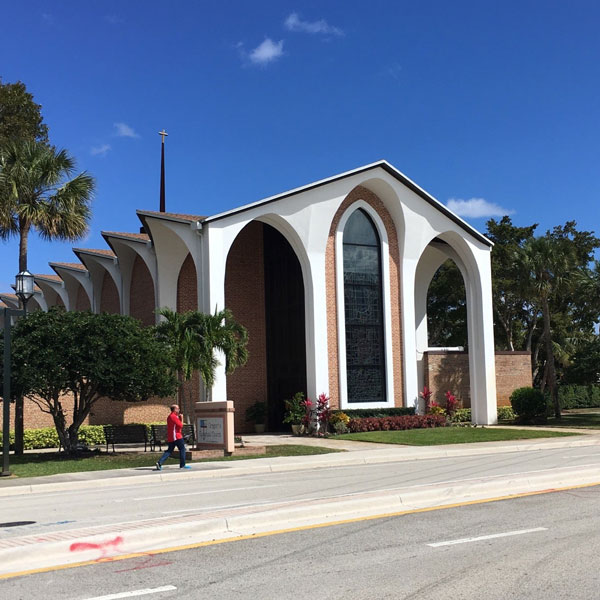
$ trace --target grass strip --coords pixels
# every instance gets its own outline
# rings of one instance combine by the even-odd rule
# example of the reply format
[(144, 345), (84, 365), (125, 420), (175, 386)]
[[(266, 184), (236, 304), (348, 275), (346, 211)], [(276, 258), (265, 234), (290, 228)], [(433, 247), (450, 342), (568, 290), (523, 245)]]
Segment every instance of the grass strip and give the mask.
[[(103, 452), (90, 456), (73, 458), (50, 452), (38, 453), (29, 452), (21, 456), (10, 456), (10, 472), (17, 477), (35, 477), (66, 473), (146, 467), (153, 467), (162, 453), (152, 452)], [(202, 460), (193, 462), (203, 462), (226, 461), (287, 456), (315, 455), (342, 451), (329, 448), (299, 445), (274, 445), (266, 447), (266, 453), (261, 455), (221, 457)], [(169, 459), (165, 465), (177, 464), (178, 459)]]
[(417, 429), (401, 431), (380, 431), (344, 434), (335, 437), (339, 439), (378, 443), (422, 446), (497, 441), (504, 441), (569, 436), (575, 434), (566, 432), (552, 431), (511, 429), (505, 428), (469, 427), (442, 427), (430, 429)]

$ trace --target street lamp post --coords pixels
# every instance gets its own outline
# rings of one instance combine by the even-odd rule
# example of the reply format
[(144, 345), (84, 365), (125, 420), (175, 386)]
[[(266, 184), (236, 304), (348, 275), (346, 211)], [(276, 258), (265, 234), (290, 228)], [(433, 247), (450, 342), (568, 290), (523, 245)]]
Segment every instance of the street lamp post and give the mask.
[(3, 311), (4, 333), (4, 348), (3, 391), (3, 460), (1, 476), (10, 476), (9, 462), (10, 440), (10, 409), (11, 387), (11, 321), (13, 316), (19, 316), (24, 314), (24, 311), (4, 307)]
[[(8, 475), (8, 451), (9, 447), (8, 428), (10, 416), (9, 411), (11, 367), (11, 316), (26, 315), (27, 303), (34, 294), (34, 275), (25, 270), (16, 275), (15, 282), (15, 292), (22, 304), (24, 310), (4, 309), (4, 388), (3, 435), (3, 468), (2, 475)], [(15, 455), (22, 455), (24, 451), (24, 404), (23, 397), (15, 399)]]

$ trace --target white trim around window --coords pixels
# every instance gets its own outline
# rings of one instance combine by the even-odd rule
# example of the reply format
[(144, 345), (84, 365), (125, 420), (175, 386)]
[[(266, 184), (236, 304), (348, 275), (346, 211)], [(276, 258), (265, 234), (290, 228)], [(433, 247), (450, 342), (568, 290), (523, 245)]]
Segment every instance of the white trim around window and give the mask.
[[(393, 365), (391, 311), (390, 273), (389, 262), (389, 246), (387, 233), (384, 223), (376, 211), (366, 201), (358, 200), (348, 207), (341, 217), (337, 227), (335, 241), (335, 260), (338, 336), (338, 365), (340, 396), (340, 409), (388, 408), (394, 406)], [(386, 392), (386, 402), (348, 403), (346, 360), (346, 337), (344, 291), (343, 238), (344, 227), (352, 213), (357, 209), (361, 209), (372, 219), (380, 239), (381, 247), (381, 263), (384, 330), (384, 345)]]

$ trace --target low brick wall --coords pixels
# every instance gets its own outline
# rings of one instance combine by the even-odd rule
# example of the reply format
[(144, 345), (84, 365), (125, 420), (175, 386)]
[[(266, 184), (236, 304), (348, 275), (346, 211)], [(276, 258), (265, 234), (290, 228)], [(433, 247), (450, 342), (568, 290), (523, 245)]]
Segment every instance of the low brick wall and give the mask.
[[(469, 369), (469, 358), (467, 352), (445, 351), (429, 351), (424, 355), (425, 377), (425, 385), (433, 391), (432, 399), (444, 406), (445, 400), (445, 392), (449, 390), (460, 400), (463, 407), (467, 408), (471, 407)], [(510, 405), (510, 394), (517, 388), (532, 385), (531, 356), (529, 352), (496, 351), (495, 356), (497, 400), (497, 406)]]
[[(93, 406), (91, 415), (85, 420), (85, 424), (98, 425), (109, 424), (148, 423), (165, 421), (169, 413), (169, 407), (174, 400), (170, 398), (152, 398), (144, 402), (120, 402), (112, 401), (106, 398), (102, 398)], [(51, 415), (41, 410), (35, 402), (26, 399), (24, 405), (24, 420), (25, 428), (29, 429), (55, 426)], [(62, 401), (66, 414), (69, 423), (72, 416), (72, 401), (66, 396)], [(14, 429), (14, 404), (12, 404), (10, 418), (11, 430)], [(2, 425), (2, 415), (0, 410), (0, 428)]]

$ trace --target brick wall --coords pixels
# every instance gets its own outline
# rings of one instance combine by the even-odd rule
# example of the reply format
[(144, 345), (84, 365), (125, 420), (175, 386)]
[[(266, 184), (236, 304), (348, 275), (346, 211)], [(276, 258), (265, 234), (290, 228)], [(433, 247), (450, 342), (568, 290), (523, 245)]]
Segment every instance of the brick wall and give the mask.
[(359, 185), (344, 200), (337, 211), (330, 228), (326, 252), (327, 333), (329, 368), (329, 390), (331, 406), (337, 408), (340, 403), (338, 357), (338, 329), (337, 306), (335, 239), (338, 224), (343, 214), (351, 204), (360, 199), (369, 204), (377, 213), (383, 222), (387, 232), (389, 253), (387, 257), (382, 255), (382, 260), (388, 260), (390, 281), (392, 340), (392, 355), (393, 365), (386, 365), (386, 370), (393, 369), (394, 393), (394, 406), (403, 406), (403, 388), (402, 367), (403, 363), (401, 321), (400, 292), (400, 260), (397, 231), (391, 216), (380, 199), (374, 193)]
[(245, 421), (245, 410), (255, 402), (267, 400), (266, 329), (265, 316), (263, 236), (263, 224), (259, 222), (251, 222), (240, 233), (229, 251), (226, 267), (225, 290), (225, 304), (233, 313), (237, 321), (246, 327), (249, 333), (249, 341), (248, 345), (249, 359), (246, 365), (227, 377), (228, 400), (234, 401), (235, 411), (235, 432), (249, 432), (251, 427)]
[(91, 309), (89, 298), (86, 292), (81, 284), (78, 284), (77, 290), (77, 294), (75, 306), (75, 310), (80, 311), (86, 311)]
[(498, 351), (495, 354), (497, 398), (498, 406), (510, 405), (510, 396), (513, 391), (520, 387), (529, 387), (533, 384), (530, 352), (520, 352)]
[[(449, 390), (460, 400), (463, 407), (467, 408), (471, 406), (468, 356), (467, 352), (429, 351), (424, 355), (425, 373), (425, 385), (433, 391), (432, 399), (444, 406), (445, 400), (445, 392)], [(517, 388), (532, 385), (531, 362), (531, 356), (529, 352), (507, 352), (497, 351), (495, 355), (497, 402), (498, 406), (510, 405), (510, 394)]]
[[(101, 398), (94, 405), (91, 413), (84, 423), (94, 425), (161, 422), (165, 420), (169, 413), (169, 406), (173, 402), (173, 398), (152, 398), (145, 402), (118, 402), (105, 398)], [(25, 428), (29, 429), (55, 426), (51, 415), (42, 411), (35, 402), (25, 398), (24, 405), (24, 420)], [(68, 425), (72, 418), (72, 400), (68, 395), (61, 399), (65, 411)], [(14, 430), (14, 404), (11, 404), (10, 428)], [(0, 414), (0, 428), (2, 424), (2, 414)]]
[(154, 286), (151, 275), (144, 261), (138, 256), (136, 256), (132, 270), (130, 300), (130, 315), (138, 319), (145, 325), (155, 325), (155, 315), (154, 311), (156, 306), (154, 290)]
[(120, 314), (120, 304), (118, 290), (112, 278), (109, 273), (105, 271), (102, 284), (100, 303), (100, 312), (105, 312), (115, 314)]

